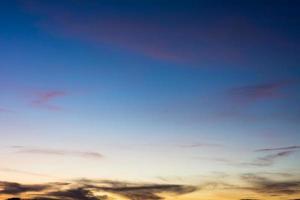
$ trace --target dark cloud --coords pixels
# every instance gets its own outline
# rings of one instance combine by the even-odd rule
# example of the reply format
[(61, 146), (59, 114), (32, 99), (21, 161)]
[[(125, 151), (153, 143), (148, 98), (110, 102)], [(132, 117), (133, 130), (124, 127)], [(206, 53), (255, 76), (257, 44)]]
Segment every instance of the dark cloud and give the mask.
[[(90, 191), (86, 189), (82, 188), (73, 188), (75, 189), (70, 189), (62, 191), (58, 191), (47, 193), (46, 195), (51, 197), (52, 198), (62, 199), (79, 200), (103, 200), (107, 198), (98, 196), (96, 196)], [(35, 200), (37, 200), (36, 198)]]
[(165, 192), (172, 193), (176, 195), (191, 193), (197, 190), (198, 188), (194, 186), (181, 185), (171, 184), (145, 184), (122, 182), (118, 181), (104, 180), (96, 182), (95, 181), (85, 180), (80, 180), (79, 182), (86, 185), (86, 187), (93, 189), (104, 191), (121, 195), (122, 196), (126, 197), (133, 200), (141, 200), (139, 199), (148, 200), (156, 200), (163, 199), (163, 198), (159, 196), (159, 193)]
[[(0, 194), (21, 195), (26, 192), (27, 194), (32, 196), (30, 200), (59, 200), (63, 199), (68, 200), (104, 200), (109, 199), (109, 193), (113, 194), (117, 194), (132, 200), (158, 200), (165, 199), (158, 194), (164, 192), (171, 193), (177, 195), (191, 193), (197, 190), (197, 187), (184, 185), (162, 184), (154, 184), (132, 183), (118, 181), (102, 180), (89, 180), (85, 179), (83, 180), (78, 180), (71, 183), (50, 183), (42, 185), (23, 185), (18, 183), (2, 182), (1, 188), (3, 188)], [(96, 192), (102, 194), (100, 193), (105, 191), (106, 195), (95, 195)], [(38, 194), (32, 192), (39, 192)]]
[(18, 194), (26, 192), (33, 192), (42, 191), (50, 187), (47, 185), (23, 185), (18, 183), (10, 182), (0, 182), (0, 188), (1, 186), (0, 194)]
[(191, 186), (175, 185), (141, 185), (143, 186), (138, 186), (118, 187), (100, 187), (100, 189), (110, 192), (119, 194), (134, 200), (136, 199), (155, 200), (164, 199), (156, 194), (158, 193), (165, 192), (170, 192), (179, 195), (193, 192), (197, 190), (196, 187)]
[(280, 147), (270, 148), (266, 148), (254, 150), (257, 152), (273, 151), (277, 151), (288, 150), (300, 150), (300, 146), (298, 145), (293, 145), (295, 146)]
[(14, 146), (11, 148), (17, 149), (16, 153), (33, 154), (49, 155), (62, 156), (70, 156), (86, 158), (93, 159), (102, 159), (103, 157), (103, 155), (97, 152), (79, 151), (60, 150), (56, 149), (37, 148), (33, 148), (20, 146)]
[(258, 176), (254, 174), (244, 174), (246, 175), (242, 175), (242, 179), (251, 185), (246, 189), (254, 191), (258, 193), (263, 193), (273, 195), (285, 195), (298, 194), (300, 191), (300, 181), (298, 180), (280, 180), (280, 181), (260, 176)]
[(244, 198), (242, 199), (239, 200), (258, 200), (260, 199), (250, 198)]

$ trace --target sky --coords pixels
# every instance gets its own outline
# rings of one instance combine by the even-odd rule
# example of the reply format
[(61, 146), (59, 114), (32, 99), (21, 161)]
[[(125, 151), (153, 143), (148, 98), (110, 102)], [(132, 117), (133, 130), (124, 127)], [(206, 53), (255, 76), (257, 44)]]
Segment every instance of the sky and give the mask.
[(244, 0), (209, 1), (191, 0), (92, 0), (88, 1), (70, 0), (2, 0), (0, 7), (0, 199), (53, 200), (57, 199), (76, 200), (158, 200), (162, 199), (171, 200), (295, 200), (300, 198), (300, 124), (300, 45), (300, 2), (296, 0)]

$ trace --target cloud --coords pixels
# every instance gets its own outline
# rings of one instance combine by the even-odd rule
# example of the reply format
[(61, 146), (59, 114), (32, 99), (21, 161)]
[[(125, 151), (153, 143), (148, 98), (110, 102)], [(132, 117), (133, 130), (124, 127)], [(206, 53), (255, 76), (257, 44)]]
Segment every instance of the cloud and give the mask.
[(52, 149), (38, 148), (34, 148), (19, 146), (13, 146), (12, 148), (13, 148), (18, 150), (14, 153), (31, 154), (52, 155), (57, 156), (69, 156), (86, 158), (93, 159), (102, 159), (103, 157), (103, 155), (97, 152), (83, 151), (74, 151), (64, 150)]
[(250, 198), (243, 198), (241, 199), (239, 200), (258, 200), (260, 199)]
[(39, 173), (35, 173), (21, 170), (14, 169), (8, 168), (0, 168), (0, 171), (11, 173), (13, 173), (27, 175), (41, 177), (52, 178), (56, 178), (56, 179), (59, 177), (56, 177), (44, 174)]
[(103, 190), (119, 194), (123, 196), (127, 197), (131, 199), (149, 199), (153, 200), (164, 199), (159, 196), (158, 197), (157, 193), (166, 192), (177, 194), (177, 195), (189, 193), (196, 191), (196, 187), (189, 186), (175, 185), (160, 185), (156, 184), (158, 185), (147, 185), (135, 186), (115, 187), (102, 187)]
[(242, 163), (244, 165), (262, 166), (269, 166), (274, 164), (274, 162), (281, 158), (286, 157), (290, 155), (296, 151), (282, 151), (277, 153), (271, 154), (270, 154), (260, 157), (256, 158), (254, 161), (250, 162)]
[[(102, 180), (88, 180), (78, 180), (71, 183), (50, 183), (42, 185), (24, 185), (17, 183), (3, 182), (4, 188), (12, 188), (8, 190), (7, 189), (3, 189), (1, 194), (21, 195), (26, 192), (26, 197), (30, 196), (30, 200), (52, 200), (56, 199), (81, 200), (103, 200), (110, 199), (110, 194), (117, 194), (132, 200), (137, 200), (141, 199), (146, 200), (158, 200), (165, 199), (158, 194), (161, 193), (171, 193), (175, 195), (179, 195), (184, 194), (191, 193), (197, 190), (197, 188), (193, 186), (180, 185), (166, 184), (155, 184), (133, 183), (124, 182), (118, 181)], [(40, 193), (33, 193), (38, 191)], [(101, 196), (101, 192), (103, 193)]]
[[(103, 200), (108, 198), (98, 196), (98, 197), (96, 196), (90, 191), (83, 188), (73, 188), (75, 189), (70, 189), (62, 191), (58, 191), (47, 193), (47, 196), (49, 196), (52, 198), (66, 199), (83, 200)], [(42, 198), (35, 198), (35, 200), (41, 199)]]
[[(291, 100), (291, 96), (295, 93), (288, 91), (294, 87), (298, 87), (299, 83), (300, 83), (299, 79), (286, 79), (282, 80), (268, 82), (259, 84), (253, 84), (236, 87), (234, 87), (225, 91), (225, 96), (226, 100), (223, 105), (221, 111), (217, 112), (218, 116), (222, 118), (232, 118), (243, 119), (249, 121), (257, 120), (262, 119), (266, 119), (266, 114), (270, 118), (282, 118), (286, 119), (291, 117), (297, 119), (297, 114), (293, 111), (287, 110), (282, 113), (282, 111), (278, 111), (272, 112), (272, 117), (267, 113), (260, 112), (253, 113), (251, 109), (253, 105), (257, 105), (257, 103), (261, 103), (273, 101), (284, 100), (286, 101), (287, 99)], [(278, 105), (275, 109), (273, 110), (278, 110)], [(274, 105), (268, 104), (272, 107)], [(261, 118), (262, 115), (265, 118)]]
[(42, 191), (48, 188), (48, 186), (46, 185), (23, 185), (18, 183), (10, 182), (0, 182), (0, 194), (14, 194), (14, 195), (26, 192), (35, 192)]
[(264, 177), (255, 175), (250, 173), (251, 174), (248, 174), (242, 175), (242, 179), (247, 182), (251, 186), (246, 189), (254, 191), (258, 193), (262, 193), (274, 195), (287, 195), (296, 194), (300, 192), (300, 181), (298, 180), (283, 180), (279, 181)]
[[(205, 182), (200, 186), (202, 190), (229, 190), (233, 191), (234, 190), (239, 192), (239, 193), (245, 197), (240, 197), (240, 200), (253, 200), (257, 199), (256, 195), (252, 197), (249, 197), (249, 191), (257, 193), (260, 197), (261, 195), (269, 197), (276, 196), (282, 196), (286, 199), (288, 199), (289, 195), (296, 195), (300, 194), (300, 181), (299, 177), (295, 176), (289, 177), (279, 177), (271, 175), (265, 176), (259, 175), (252, 173), (247, 173), (245, 174), (240, 174), (238, 177), (238, 185), (236, 182), (233, 184), (228, 180), (216, 181), (211, 181)], [(245, 194), (248, 196), (244, 196)]]
[(199, 159), (213, 161), (229, 165), (241, 167), (249, 166), (260, 167), (265, 167), (273, 165), (275, 162), (282, 158), (287, 157), (292, 154), (296, 152), (297, 151), (291, 150), (289, 151), (282, 151), (275, 153), (269, 154), (255, 158), (254, 160), (248, 161), (238, 161), (225, 158), (220, 158), (202, 157), (196, 157), (196, 159)]
[(299, 150), (300, 148), (300, 146), (298, 145), (293, 145), (295, 146), (280, 147), (270, 148), (266, 148), (254, 150), (257, 152), (261, 152), (274, 151), (290, 150)]
[[(257, 46), (261, 49), (277, 46), (288, 48), (295, 43), (288, 41), (292, 38), (285, 38), (275, 32), (271, 32), (263, 26), (254, 24), (253, 20), (244, 18), (237, 16), (228, 17), (227, 15), (217, 18), (210, 16), (205, 17), (205, 20), (196, 13), (201, 13), (202, 7), (205, 11), (205, 6), (198, 6), (198, 12), (194, 13), (185, 13), (184, 10), (171, 9), (172, 7), (161, 4), (156, 4), (157, 6), (150, 5), (146, 8), (149, 3), (144, 3), (144, 9), (148, 12), (136, 12), (121, 4), (117, 7), (104, 3), (98, 3), (94, 1), (82, 4), (78, 2), (66, 3), (41, 2), (33, 1), (26, 1), (24, 8), (30, 13), (39, 16), (39, 27), (56, 35), (88, 42), (93, 45), (108, 46), (134, 52), (156, 59), (174, 62), (215, 62), (224, 61), (228, 63), (242, 62), (249, 57), (255, 55), (259, 56), (258, 52), (253, 50), (253, 46)], [(131, 2), (127, 5), (140, 11), (140, 4)], [(191, 10), (195, 11), (195, 5)]]
[(222, 147), (222, 146), (221, 144), (217, 144), (203, 143), (193, 143), (191, 144), (179, 144), (178, 147), (185, 148), (195, 148), (210, 147)]
[(229, 91), (229, 94), (237, 100), (238, 100), (242, 103), (248, 103), (255, 102), (259, 100), (270, 99), (276, 99), (284, 96), (283, 95), (282, 90), (289, 86), (300, 82), (296, 80), (283, 80), (281, 81), (277, 81), (269, 83), (253, 85), (245, 86), (234, 88)]
[(44, 91), (36, 93), (35, 96), (36, 96), (34, 100), (31, 102), (33, 106), (38, 107), (45, 108), (49, 110), (61, 110), (61, 107), (51, 104), (53, 103), (51, 102), (58, 98), (63, 97), (67, 95), (67, 92), (63, 91), (56, 90), (52, 90), (50, 91)]
[(10, 113), (13, 112), (13, 111), (9, 109), (3, 108), (0, 107), (0, 114), (2, 112), (6, 113)]

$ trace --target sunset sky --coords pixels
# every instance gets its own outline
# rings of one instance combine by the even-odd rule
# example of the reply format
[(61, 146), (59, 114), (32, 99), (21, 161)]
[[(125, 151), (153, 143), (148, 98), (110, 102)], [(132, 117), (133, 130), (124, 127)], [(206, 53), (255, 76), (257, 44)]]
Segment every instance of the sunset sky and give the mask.
[(87, 0), (1, 0), (0, 5), (0, 200), (16, 197), (28, 200), (126, 200), (274, 200), (300, 200), (300, 8), (300, 1), (294, 0), (212, 0)]

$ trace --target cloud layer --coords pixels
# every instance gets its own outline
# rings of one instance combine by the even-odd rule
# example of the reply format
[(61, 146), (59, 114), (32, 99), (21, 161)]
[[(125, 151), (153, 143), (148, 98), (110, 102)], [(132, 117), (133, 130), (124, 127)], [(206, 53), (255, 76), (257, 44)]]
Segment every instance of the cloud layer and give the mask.
[[(158, 193), (171, 193), (174, 195), (179, 195), (191, 193), (197, 190), (197, 188), (193, 186), (182, 185), (154, 184), (133, 183), (112, 181), (78, 180), (79, 181), (60, 183), (51, 183), (40, 185), (23, 185), (18, 183), (4, 182), (0, 182), (0, 194), (13, 195), (11, 196), (25, 194), (29, 195), (31, 200), (53, 200), (57, 199), (78, 200), (100, 200), (109, 199), (108, 195), (99, 195), (100, 192), (115, 194), (128, 198), (132, 200), (156, 200), (165, 199)], [(37, 194), (34, 192), (40, 192)]]

